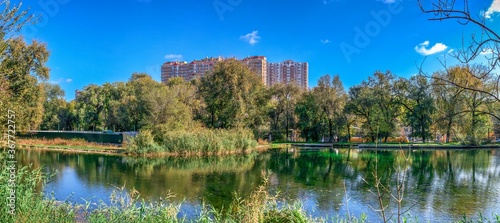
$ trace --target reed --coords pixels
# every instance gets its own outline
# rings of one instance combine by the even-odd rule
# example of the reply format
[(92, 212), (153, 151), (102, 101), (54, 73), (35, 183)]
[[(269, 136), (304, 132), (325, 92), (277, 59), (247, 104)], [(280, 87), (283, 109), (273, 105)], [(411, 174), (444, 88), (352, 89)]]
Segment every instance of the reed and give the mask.
[(131, 143), (126, 147), (129, 152), (141, 155), (151, 153), (159, 153), (163, 152), (177, 154), (216, 154), (240, 151), (244, 151), (251, 148), (255, 148), (258, 144), (253, 134), (250, 130), (240, 129), (232, 129), (228, 130), (220, 129), (206, 129), (202, 128), (191, 131), (182, 130), (170, 131), (159, 131), (143, 130), (135, 139), (131, 140)]
[[(15, 170), (15, 188), (11, 187), (9, 183), (11, 171), (7, 168), (3, 168), (8, 165), (5, 158), (0, 157), (2, 167), (0, 171), (0, 197), (2, 197), (2, 201), (0, 207), (0, 222), (4, 223), (17, 222), (35, 222), (39, 223), (66, 222), (73, 222), (75, 218), (75, 212), (71, 205), (63, 202), (58, 202), (51, 197), (47, 197), (39, 192), (41, 187), (50, 177), (50, 175), (45, 174), (39, 169), (32, 170), (30, 166), (21, 167)], [(12, 209), (8, 206), (5, 198), (9, 196), (13, 189), (15, 189), (15, 208)]]

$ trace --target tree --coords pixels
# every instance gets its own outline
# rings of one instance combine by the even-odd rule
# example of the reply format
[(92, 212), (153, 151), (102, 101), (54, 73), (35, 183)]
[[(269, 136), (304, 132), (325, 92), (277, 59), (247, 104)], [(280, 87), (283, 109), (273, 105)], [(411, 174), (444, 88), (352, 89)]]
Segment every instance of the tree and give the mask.
[[(49, 70), (45, 65), (49, 55), (44, 44), (34, 41), (30, 44), (26, 43), (23, 38), (18, 36), (20, 29), (26, 25), (34, 21), (34, 16), (30, 15), (27, 10), (21, 10), (21, 3), (12, 5), (10, 0), (2, 1), (3, 10), (0, 19), (0, 110), (3, 114), (7, 114), (7, 110), (11, 110), (15, 112), (16, 119), (15, 120), (17, 130), (27, 130), (37, 128), (42, 119), (43, 105), (43, 90), (38, 82), (49, 79)], [(2, 123), (6, 123), (7, 115), (1, 115), (0, 120)], [(4, 125), (0, 129), (3, 130), (8, 126)]]
[(297, 119), (295, 113), (295, 109), (297, 102), (301, 96), (302, 92), (300, 87), (294, 83), (289, 84), (278, 84), (274, 85), (270, 88), (271, 100), (271, 105), (268, 111), (269, 120), (271, 125), (271, 130), (274, 140), (289, 140), (289, 130), (296, 128)]
[(323, 114), (322, 116), (325, 120), (328, 134), (329, 138), (329, 141), (333, 141), (335, 135), (338, 139), (338, 134), (344, 123), (344, 117), (341, 115), (344, 110), (345, 103), (347, 99), (347, 95), (345, 91), (342, 83), (338, 75), (334, 75), (333, 78), (328, 74), (321, 77), (318, 82), (318, 86), (313, 89), (312, 91), (318, 101), (320, 109)]
[(173, 77), (175, 78), (170, 78), (166, 84), (168, 88), (174, 95), (178, 100), (180, 102), (184, 105), (188, 107), (190, 113), (193, 118), (202, 116), (204, 105), (202, 98), (198, 94), (198, 85), (195, 81), (191, 82), (187, 82), (181, 77)]
[[(468, 0), (464, 0), (462, 4), (454, 0), (435, 0), (431, 1), (426, 4), (418, 0), (418, 4), (422, 12), (433, 15), (429, 20), (434, 21), (454, 20), (463, 25), (473, 24), (480, 29), (482, 35), (472, 35), (468, 46), (464, 45), (461, 50), (456, 50), (452, 56), (463, 64), (467, 65), (472, 62), (477, 58), (485, 54), (488, 64), (486, 71), (479, 74), (473, 74), (472, 77), (483, 82), (490, 82), (493, 87), (480, 89), (476, 86), (469, 85), (465, 82), (457, 82), (453, 80), (445, 79), (440, 79), (441, 82), (469, 91), (478, 92), (487, 96), (492, 100), (498, 103), (500, 102), (500, 76), (495, 70), (498, 66), (500, 59), (500, 35), (494, 30), (486, 24), (487, 19), (490, 15), (484, 13), (478, 17), (473, 16), (474, 12), (470, 11)], [(499, 120), (500, 117), (498, 110), (487, 113)], [(424, 73), (421, 68), (421, 73)], [(443, 66), (447, 69), (446, 65)]]
[[(465, 112), (468, 113), (466, 133), (467, 133), (467, 140), (469, 144), (476, 145), (480, 144), (482, 138), (488, 134), (488, 129), (492, 127), (491, 119), (485, 115), (490, 114), (494, 115), (494, 109), (491, 109), (494, 101), (485, 93), (478, 91), (464, 91), (464, 98)], [(478, 79), (474, 76), (480, 76), (487, 72), (489, 72), (485, 66), (467, 66), (462, 68), (464, 74), (463, 78), (467, 85), (483, 91), (491, 91), (490, 88), (495, 87), (491, 85), (492, 81), (485, 79)]]
[(81, 91), (76, 99), (76, 107), (79, 119), (78, 125), (85, 130), (91, 130), (93, 131), (98, 130), (102, 130), (104, 122), (104, 103), (103, 103), (105, 95), (102, 92), (102, 87), (92, 84), (87, 86)]
[(144, 98), (146, 111), (148, 111), (145, 122), (147, 126), (154, 127), (164, 125), (164, 127), (170, 130), (174, 130), (184, 128), (189, 125), (192, 119), (191, 113), (186, 105), (181, 103), (171, 90), (167, 86), (163, 85), (158, 85), (151, 88)]
[(322, 135), (322, 131), (321, 122), (323, 114), (319, 105), (318, 98), (310, 91), (304, 93), (297, 103), (296, 112), (299, 118), (298, 127), (300, 131), (301, 136), (307, 140), (305, 141), (311, 141), (315, 142), (319, 141)]
[(55, 130), (68, 129), (65, 125), (61, 126), (61, 124), (65, 124), (68, 117), (67, 107), (67, 103), (64, 98), (65, 94), (58, 84), (54, 84), (46, 83), (42, 83), (44, 91), (44, 96), (45, 100), (43, 104), (43, 116), (41, 125), (39, 129), (48, 130)]
[(432, 84), (433, 90), (435, 96), (437, 113), (438, 116), (436, 120), (441, 127), (444, 131), (446, 135), (446, 142), (449, 143), (451, 138), (452, 129), (456, 121), (458, 116), (462, 114), (463, 108), (463, 93), (465, 89), (452, 85), (447, 84), (446, 80), (458, 81), (460, 75), (463, 73), (460, 67), (455, 67), (448, 70), (437, 72), (433, 74)]
[(12, 109), (16, 111), (16, 125), (26, 130), (32, 129), (36, 129), (42, 120), (43, 110), (43, 88), (40, 84), (41, 81), (46, 81), (49, 77), (49, 70), (45, 65), (48, 59), (49, 54), (44, 44), (34, 41), (31, 45), (27, 45), (21, 37), (16, 37), (5, 42), (7, 46), (2, 56), (3, 57), (0, 65), (1, 81), (6, 82), (8, 86), (6, 90), (8, 97), (3, 99), (5, 104), (9, 104)]
[[(490, 53), (488, 60), (490, 66), (486, 74), (490, 74), (493, 69), (497, 66), (500, 59), (500, 36), (491, 28), (486, 25), (486, 19), (490, 15), (484, 14), (477, 18), (474, 17), (469, 8), (468, 0), (463, 0), (463, 4), (457, 4), (457, 0), (436, 0), (430, 1), (426, 4), (419, 0), (417, 2), (422, 12), (433, 15), (429, 20), (432, 21), (457, 20), (462, 25), (474, 24), (481, 29), (481, 36), (472, 35), (469, 47), (465, 45), (462, 49), (455, 52), (454, 57), (464, 64), (470, 63), (483, 53)], [(477, 76), (477, 78), (481, 78), (484, 76)], [(454, 82), (449, 82), (450, 84), (454, 84)]]
[(206, 115), (202, 119), (208, 127), (213, 128), (255, 127), (255, 118), (261, 114), (259, 107), (263, 105), (259, 103), (263, 96), (262, 92), (264, 87), (257, 75), (251, 72), (249, 68), (240, 62), (235, 60), (226, 60), (216, 64), (211, 72), (201, 79), (199, 90), (201, 96), (205, 104)]
[(397, 85), (398, 95), (401, 99), (397, 100), (403, 105), (406, 111), (405, 118), (406, 122), (412, 129), (411, 137), (420, 137), (423, 142), (432, 137), (431, 130), (430, 128), (433, 122), (432, 118), (435, 111), (434, 102), (432, 95), (431, 87), (428, 79), (420, 75), (411, 76), (410, 80), (402, 79), (398, 80), (396, 84)]
[(396, 91), (394, 87), (395, 77), (390, 71), (385, 73), (377, 72), (359, 85), (354, 86), (349, 89), (349, 103), (347, 106), (346, 111), (357, 116), (361, 119), (363, 124), (362, 127), (368, 130), (368, 135), (374, 142), (376, 139), (383, 138), (386, 142), (389, 136), (391, 136), (396, 129), (399, 119), (402, 114), (402, 109), (398, 98), (395, 93)]

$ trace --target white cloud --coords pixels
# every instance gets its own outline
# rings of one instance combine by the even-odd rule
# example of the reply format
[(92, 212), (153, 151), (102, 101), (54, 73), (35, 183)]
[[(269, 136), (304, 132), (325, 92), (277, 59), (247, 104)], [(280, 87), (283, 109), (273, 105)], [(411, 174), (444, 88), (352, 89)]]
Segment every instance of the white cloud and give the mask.
[(423, 41), (425, 42), (421, 43), (415, 47), (415, 51), (422, 55), (426, 56), (435, 54), (443, 51), (447, 49), (448, 47), (442, 43), (437, 43), (433, 46), (428, 49), (427, 47), (429, 46), (429, 41)]
[(484, 14), (484, 17), (488, 19), (491, 19), (491, 16), (493, 13), (500, 12), (500, 0), (493, 0), (492, 4), (491, 5), (488, 9)]
[(326, 40), (319, 40), (322, 42), (320, 43), (327, 44), (332, 42), (328, 39), (324, 39)]
[(262, 37), (258, 36), (258, 31), (254, 31), (245, 35), (240, 36), (240, 39), (245, 41), (252, 45), (256, 44), (256, 42), (257, 44), (260, 38)]
[(165, 59), (170, 60), (178, 60), (182, 58), (183, 56), (179, 54), (167, 54), (166, 56), (165, 54)]
[(395, 3), (395, 0), (376, 0), (386, 4), (390, 4)]
[(52, 84), (68, 83), (72, 82), (73, 80), (69, 78), (60, 78), (56, 80), (52, 80), (48, 82)]
[(447, 53), (450, 54), (454, 52), (454, 49), (450, 49)]
[(480, 53), (482, 55), (488, 55), (493, 53), (493, 49), (489, 48), (485, 48), (487, 49), (483, 49)]

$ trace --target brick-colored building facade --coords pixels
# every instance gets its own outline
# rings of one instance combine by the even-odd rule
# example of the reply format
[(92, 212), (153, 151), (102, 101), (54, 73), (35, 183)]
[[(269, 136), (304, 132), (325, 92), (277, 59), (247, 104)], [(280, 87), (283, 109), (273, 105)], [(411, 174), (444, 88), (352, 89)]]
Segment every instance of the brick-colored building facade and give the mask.
[(287, 60), (279, 63), (268, 63), (267, 68), (268, 86), (272, 86), (278, 83), (282, 83), (286, 84), (294, 82), (304, 89), (308, 88), (308, 62), (296, 62), (291, 60)]
[[(271, 86), (278, 83), (283, 83), (285, 84), (295, 82), (304, 89), (308, 88), (308, 62), (296, 62), (291, 60), (287, 60), (279, 63), (268, 63), (266, 56), (251, 56), (239, 61), (245, 64), (257, 75), (261, 78), (262, 82), (265, 86)], [(199, 60), (195, 60), (189, 63), (187, 62), (181, 62), (177, 61), (164, 63), (161, 68), (161, 82), (166, 83), (171, 77), (181, 77), (188, 81), (203, 76), (213, 68), (216, 63), (225, 60), (220, 57), (214, 58), (212, 57)]]

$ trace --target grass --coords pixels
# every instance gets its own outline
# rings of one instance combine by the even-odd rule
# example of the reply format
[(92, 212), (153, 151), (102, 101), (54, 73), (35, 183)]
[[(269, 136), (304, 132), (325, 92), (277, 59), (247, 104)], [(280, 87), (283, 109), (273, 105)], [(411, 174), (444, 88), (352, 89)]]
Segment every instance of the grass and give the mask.
[(18, 139), (17, 144), (20, 145), (30, 145), (46, 147), (54, 148), (55, 147), (71, 149), (71, 148), (82, 149), (98, 149), (102, 150), (109, 149), (122, 149), (116, 145), (102, 145), (98, 143), (87, 142), (83, 139), (72, 139), (70, 140), (57, 138), (55, 139)]
[[(42, 173), (41, 169), (31, 170), (30, 167), (23, 167), (18, 169), (15, 174), (15, 208), (14, 215), (9, 213), (12, 209), (8, 206), (4, 198), (8, 196), (13, 188), (7, 183), (10, 178), (10, 172), (6, 168), (2, 168), (0, 172), (0, 193), (3, 201), (0, 207), (0, 222), (4, 223), (17, 222), (37, 222), (41, 223), (50, 222), (73, 222), (75, 218), (75, 212), (71, 205), (63, 203), (57, 202), (55, 200), (45, 197), (37, 191), (38, 187), (49, 178), (49, 175)], [(7, 166), (6, 159), (2, 157), (0, 160), (2, 165)]]
[(181, 130), (175, 131), (159, 131), (143, 130), (127, 147), (128, 152), (139, 155), (157, 154), (191, 155), (196, 154), (203, 155), (226, 154), (242, 152), (257, 147), (258, 143), (253, 134), (250, 130), (242, 129), (207, 129), (203, 128), (192, 131)]

